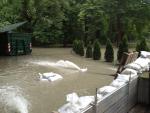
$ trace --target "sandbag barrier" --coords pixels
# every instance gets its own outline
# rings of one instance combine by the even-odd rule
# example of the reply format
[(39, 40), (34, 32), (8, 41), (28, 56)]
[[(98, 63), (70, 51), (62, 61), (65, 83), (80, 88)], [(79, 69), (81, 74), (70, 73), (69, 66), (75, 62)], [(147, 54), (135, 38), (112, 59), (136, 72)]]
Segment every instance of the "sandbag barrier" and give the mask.
[[(124, 68), (124, 69), (117, 77), (109, 86), (105, 86), (101, 88), (98, 89), (96, 96), (97, 100), (93, 98), (93, 102), (92, 102), (83, 109), (76, 109), (76, 111), (73, 111), (72, 108), (68, 108), (71, 107), (72, 107), (72, 105), (68, 106), (65, 108), (63, 108), (63, 111), (60, 110), (62, 107), (58, 110), (60, 113), (126, 113), (136, 105), (138, 100), (138, 83), (139, 77), (143, 71), (147, 71), (149, 70), (150, 58), (150, 52), (143, 51), (143, 53), (141, 50), (141, 56), (131, 63), (126, 65)], [(95, 102), (94, 102), (95, 100), (97, 101)]]

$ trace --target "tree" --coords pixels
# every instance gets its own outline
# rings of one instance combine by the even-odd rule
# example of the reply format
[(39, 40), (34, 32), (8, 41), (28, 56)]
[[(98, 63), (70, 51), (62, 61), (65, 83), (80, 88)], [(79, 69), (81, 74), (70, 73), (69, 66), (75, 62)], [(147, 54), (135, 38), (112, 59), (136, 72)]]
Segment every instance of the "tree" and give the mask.
[(105, 60), (108, 62), (113, 62), (114, 58), (114, 52), (112, 44), (110, 40), (108, 38), (107, 43), (105, 53)]
[(124, 36), (123, 40), (120, 42), (117, 55), (117, 59), (120, 63), (120, 61), (124, 52), (128, 52), (128, 41), (126, 36)]
[(82, 56), (84, 56), (84, 45), (83, 41), (79, 41), (79, 45), (78, 46), (79, 50), (77, 51), (79, 51), (79, 55)]
[(79, 53), (76, 51), (78, 51), (78, 47), (79, 43), (78, 45), (79, 41), (78, 40), (74, 40), (73, 43), (73, 50), (75, 53)]
[(93, 57), (94, 60), (99, 60), (101, 57), (100, 45), (97, 39), (94, 44)]
[(145, 38), (143, 38), (139, 41), (141, 42), (137, 42), (136, 49), (136, 51), (140, 52), (141, 51), (149, 51), (149, 49), (146, 42)]
[[(144, 32), (141, 30), (145, 29), (145, 28), (149, 22), (150, 16), (150, 3), (145, 0), (110, 0), (103, 0), (98, 2), (100, 3), (98, 4), (102, 4), (102, 6), (105, 12), (109, 19), (109, 30), (108, 34), (109, 36), (113, 36), (114, 39), (115, 37), (115, 43), (116, 41), (118, 46), (120, 42), (121, 42), (125, 34), (129, 35), (135, 27), (138, 34), (140, 35)], [(132, 27), (131, 28), (131, 29), (128, 28)]]
[(91, 54), (93, 53), (92, 49), (92, 45), (90, 44), (88, 44), (86, 51), (86, 58), (92, 58), (93, 55)]

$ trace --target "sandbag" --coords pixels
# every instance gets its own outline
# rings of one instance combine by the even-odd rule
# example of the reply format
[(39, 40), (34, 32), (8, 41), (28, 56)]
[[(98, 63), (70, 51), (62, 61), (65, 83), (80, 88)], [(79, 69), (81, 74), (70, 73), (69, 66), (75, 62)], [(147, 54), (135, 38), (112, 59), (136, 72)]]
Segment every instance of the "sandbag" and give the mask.
[(49, 73), (42, 73), (44, 74), (39, 73), (39, 75), (40, 77), (39, 76), (40, 81), (53, 81), (51, 82), (64, 78), (62, 76), (56, 73), (51, 72)]
[(66, 101), (71, 103), (74, 104), (78, 102), (79, 101), (79, 97), (78, 97), (77, 93), (73, 92), (74, 93), (68, 94), (66, 96)]
[(139, 65), (135, 63), (129, 63), (131, 64), (126, 64), (128, 65), (124, 66), (124, 68), (128, 68), (136, 70), (139, 74), (140, 73), (142, 72), (142, 67)]
[(124, 74), (128, 75), (133, 74), (137, 75), (137, 71), (129, 68), (124, 69), (121, 73), (122, 74)]
[(82, 98), (81, 96), (76, 104), (80, 106), (79, 108), (81, 109), (86, 108), (89, 104), (90, 106), (90, 103), (94, 102), (94, 96), (82, 96)]
[(139, 57), (134, 63), (135, 63), (141, 66), (142, 67), (142, 71), (144, 71), (148, 70), (150, 61), (150, 59), (146, 58)]
[(121, 82), (129, 82), (130, 76), (129, 75), (119, 74), (118, 75), (116, 79), (117, 80)]
[(109, 85), (117, 88), (122, 86), (126, 83), (122, 81), (118, 81), (116, 78), (116, 80), (112, 80), (114, 81)]
[(146, 58), (150, 58), (150, 52), (145, 51), (141, 51), (141, 52), (140, 56)]
[(68, 103), (64, 105), (58, 109), (58, 112), (61, 113), (78, 113), (80, 111), (78, 107), (71, 104), (72, 103)]
[(105, 95), (112, 92), (116, 90), (118, 88), (111, 86), (105, 86), (103, 87), (99, 89), (98, 88), (98, 93), (104, 95)]

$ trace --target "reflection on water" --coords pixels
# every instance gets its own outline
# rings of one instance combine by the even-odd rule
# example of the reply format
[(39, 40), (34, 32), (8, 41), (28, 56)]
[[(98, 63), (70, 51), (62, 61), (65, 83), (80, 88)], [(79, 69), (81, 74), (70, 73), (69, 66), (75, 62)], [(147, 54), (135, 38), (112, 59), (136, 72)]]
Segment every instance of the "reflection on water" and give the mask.
[[(26, 94), (25, 98), (29, 101), (30, 105), (29, 113), (49, 113), (54, 110), (56, 110), (65, 103), (65, 95), (72, 92), (76, 92), (80, 95), (94, 95), (94, 94), (96, 87), (100, 87), (110, 83), (110, 81), (114, 78), (111, 76), (107, 76), (111, 74), (116, 70), (112, 70), (110, 69), (114, 67), (112, 65), (101, 61), (94, 61), (90, 59), (83, 58), (73, 54), (70, 49), (57, 48), (55, 49), (46, 49), (34, 48), (33, 51), (32, 55), (13, 57), (0, 57), (0, 85), (1, 87), (6, 86), (16, 86), (20, 87), (24, 94)], [(50, 63), (52, 62), (56, 62), (61, 59), (72, 61), (80, 67), (87, 67), (88, 71), (83, 73), (76, 70), (58, 67), (48, 66), (39, 65), (32, 62), (46, 62)], [(54, 82), (42, 82), (38, 80), (38, 73), (44, 73), (47, 72), (52, 72), (57, 73), (63, 76), (64, 79), (59, 80)], [(2, 109), (1, 106), (0, 109)]]

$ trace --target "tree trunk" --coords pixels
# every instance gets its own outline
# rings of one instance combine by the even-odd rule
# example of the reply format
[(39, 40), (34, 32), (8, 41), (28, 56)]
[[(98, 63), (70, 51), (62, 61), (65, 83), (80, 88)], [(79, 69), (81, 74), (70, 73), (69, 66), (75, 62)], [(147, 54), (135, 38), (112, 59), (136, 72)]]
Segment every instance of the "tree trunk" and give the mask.
[(117, 47), (118, 47), (120, 42), (122, 39), (124, 34), (123, 29), (123, 25), (121, 21), (121, 16), (119, 15), (117, 15), (117, 37), (116, 35), (117, 41), (116, 39)]

